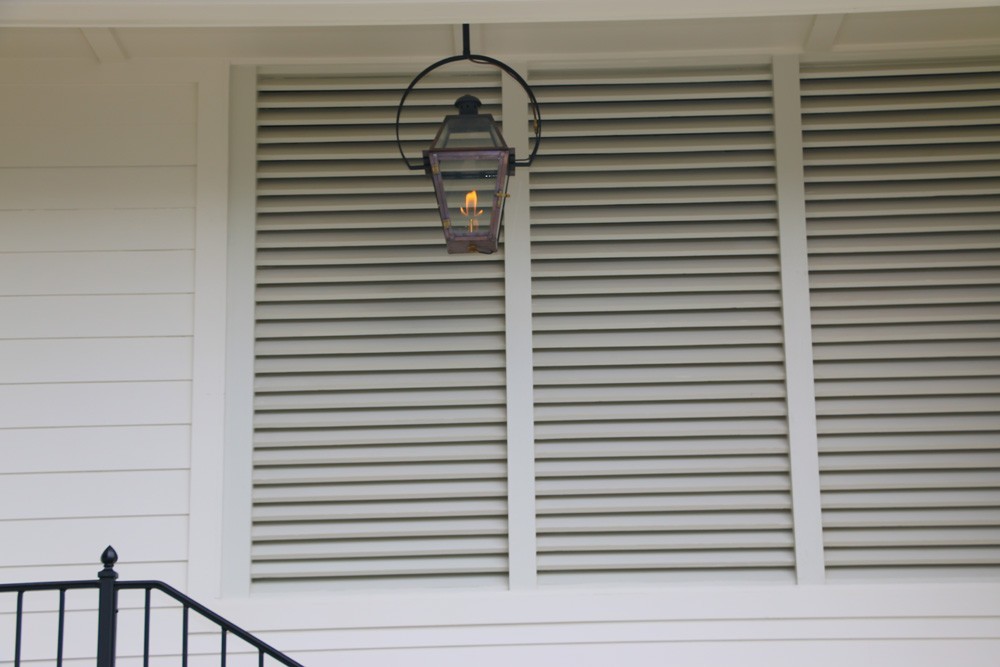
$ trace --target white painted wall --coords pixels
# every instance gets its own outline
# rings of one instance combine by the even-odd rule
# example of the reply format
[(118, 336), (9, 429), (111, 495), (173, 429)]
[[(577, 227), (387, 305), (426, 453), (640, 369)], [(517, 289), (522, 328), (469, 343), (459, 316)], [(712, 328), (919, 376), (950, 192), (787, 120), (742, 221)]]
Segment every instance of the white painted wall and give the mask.
[[(127, 63), (112, 65), (10, 62), (0, 68), (0, 350), (0, 581), (92, 577), (103, 545), (113, 543), (122, 555), (122, 577), (163, 579), (190, 592), (309, 665), (562, 665), (825, 665), (996, 666), (1000, 652), (1000, 585), (821, 585), (640, 590), (503, 591), (392, 595), (308, 595), (213, 599), (222, 588), (222, 572), (230, 568), (221, 551), (225, 354), (227, 66), (223, 60), (197, 63)], [(11, 628), (10, 606), (0, 606), (0, 634)], [(82, 655), (91, 641), (83, 633), (71, 646)], [(126, 628), (135, 614), (123, 612)]]
[[(219, 532), (220, 502), (226, 218), (227, 69), (225, 63), (124, 63), (99, 66), (87, 61), (6, 61), (0, 67), (0, 348), (0, 582), (94, 578), (104, 546), (112, 543), (124, 556), (118, 571), (127, 579), (157, 578), (184, 588), (217, 585), (220, 558), (211, 555)], [(24, 659), (51, 655), (54, 616), (34, 614), (26, 626)], [(67, 657), (93, 653), (93, 624), (75, 624), (68, 619)], [(13, 597), (0, 602), (0, 665), (12, 658)], [(29, 612), (53, 609), (53, 598), (27, 598)], [(69, 609), (93, 608), (93, 599), (69, 596)], [(122, 618), (127, 629), (135, 603), (124, 600)]]
[(193, 333), (197, 88), (194, 82), (85, 81), (19, 77), (8, 68), (0, 86), (0, 288), (0, 536), (0, 580), (92, 576), (102, 543), (113, 543), (128, 555), (134, 571), (183, 579), (187, 552)]

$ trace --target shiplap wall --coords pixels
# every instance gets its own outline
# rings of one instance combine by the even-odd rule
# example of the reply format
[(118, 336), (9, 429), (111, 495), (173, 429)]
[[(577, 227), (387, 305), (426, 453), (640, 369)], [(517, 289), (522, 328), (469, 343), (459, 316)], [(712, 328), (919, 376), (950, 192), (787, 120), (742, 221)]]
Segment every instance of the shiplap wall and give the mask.
[(197, 89), (193, 83), (76, 83), (65, 78), (54, 83), (7, 83), (0, 85), (0, 307), (0, 545), (0, 581), (94, 577), (101, 549), (109, 542), (128, 556), (127, 574), (183, 583), (187, 573), (194, 267)]

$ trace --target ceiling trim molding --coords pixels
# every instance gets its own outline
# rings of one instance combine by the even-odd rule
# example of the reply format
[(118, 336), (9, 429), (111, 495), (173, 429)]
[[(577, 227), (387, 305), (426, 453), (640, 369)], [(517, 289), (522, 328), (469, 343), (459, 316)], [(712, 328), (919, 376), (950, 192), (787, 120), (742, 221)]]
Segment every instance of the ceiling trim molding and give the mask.
[(752, 3), (740, 0), (622, 0), (610, 3), (605, 0), (509, 0), (503, 3), (481, 0), (325, 0), (277, 2), (264, 0), (177, 0), (170, 2), (162, 0), (96, 1), (79, 0), (4, 0), (0, 7), (0, 26), (9, 27), (262, 27), (380, 25), (425, 25), (465, 23), (509, 23), (680, 19), (810, 15), (950, 9), (1000, 6), (1000, 0), (758, 0)]

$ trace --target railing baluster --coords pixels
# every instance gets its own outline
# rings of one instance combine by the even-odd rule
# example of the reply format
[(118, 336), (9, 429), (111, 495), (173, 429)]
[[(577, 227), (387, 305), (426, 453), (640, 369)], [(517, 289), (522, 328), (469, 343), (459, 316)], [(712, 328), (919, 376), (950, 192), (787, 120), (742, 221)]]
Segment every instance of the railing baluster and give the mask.
[(264, 667), (264, 651), (260, 649), (258, 649), (259, 658), (258, 661), (258, 667)]
[(189, 606), (185, 604), (183, 607), (182, 624), (182, 667), (187, 667), (188, 661), (188, 641), (189, 619)]
[(24, 591), (17, 591), (16, 614), (15, 639), (14, 667), (20, 667), (22, 632), (23, 602)]
[(220, 663), (221, 667), (226, 667), (227, 641), (227, 634), (228, 632), (226, 628), (222, 628), (221, 635), (221, 654)]
[(57, 656), (56, 667), (62, 667), (63, 661), (64, 634), (65, 624), (65, 599), (66, 589), (62, 587), (59, 591), (59, 611), (57, 637)]
[(151, 597), (151, 588), (147, 587), (145, 591), (144, 620), (144, 638), (143, 661), (143, 667), (149, 667), (150, 645), (150, 619)]

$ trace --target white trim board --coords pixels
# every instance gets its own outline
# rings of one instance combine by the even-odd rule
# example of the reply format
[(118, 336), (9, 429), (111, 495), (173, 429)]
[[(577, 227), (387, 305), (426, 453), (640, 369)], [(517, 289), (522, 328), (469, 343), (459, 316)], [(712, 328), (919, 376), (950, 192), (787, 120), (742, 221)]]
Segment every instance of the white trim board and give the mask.
[(223, 62), (203, 68), (198, 81), (198, 161), (197, 182), (194, 328), (191, 454), (191, 487), (188, 588), (195, 595), (218, 596), (222, 566), (221, 539), (223, 522), (224, 436), (225, 422), (226, 298), (228, 173), (228, 68)]
[(763, 0), (750, 5), (743, 0), (709, 0), (695, 4), (681, 0), (625, 0), (611, 4), (598, 0), (516, 0), (502, 4), (479, 0), (401, 0), (365, 3), (354, 0), (328, 0), (316, 2), (263, 3), (250, 0), (214, 1), (166, 4), (155, 0), (134, 0), (130, 2), (90, 2), (7, 0), (0, 16), (0, 25), (17, 26), (117, 27), (132, 26), (159, 27), (349, 25), (375, 25), (544, 22), (551, 21), (597, 21), (837, 14), (852, 12), (883, 12), (996, 6), (992, 0), (873, 0), (863, 3), (852, 0)]

